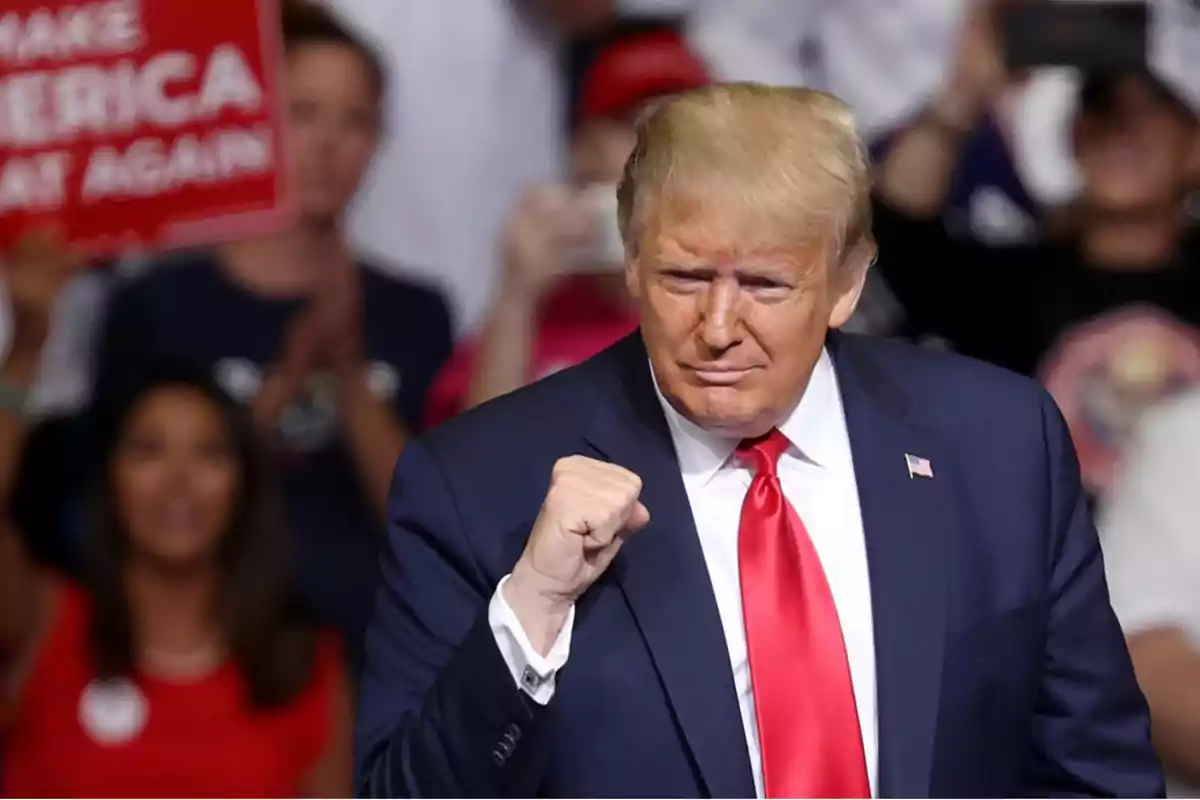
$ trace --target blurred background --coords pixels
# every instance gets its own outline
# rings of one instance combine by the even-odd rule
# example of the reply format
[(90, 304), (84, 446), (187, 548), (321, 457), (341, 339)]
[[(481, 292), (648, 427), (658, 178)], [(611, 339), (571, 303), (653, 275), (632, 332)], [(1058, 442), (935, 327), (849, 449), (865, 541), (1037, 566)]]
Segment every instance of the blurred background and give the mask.
[(1069, 424), (1099, 525), (1112, 596), (1154, 713), (1155, 737), (1179, 797), (1200, 790), (1200, 239), (1200, 5), (1194, 0), (1106, 3), (1066, 0), (301, 0), (284, 4), (285, 87), (300, 215), (293, 227), (270, 237), (81, 266), (36, 232), (5, 258), (0, 377), (0, 674), (0, 787), (13, 796), (350, 794), (350, 711), (395, 457), (422, 429), (597, 353), (637, 325), (624, 288), (614, 189), (633, 144), (635, 116), (655, 99), (717, 81), (756, 81), (829, 90), (851, 104), (876, 166), (875, 227), (880, 253), (851, 329), (957, 351), (1036, 378), (1053, 394)]

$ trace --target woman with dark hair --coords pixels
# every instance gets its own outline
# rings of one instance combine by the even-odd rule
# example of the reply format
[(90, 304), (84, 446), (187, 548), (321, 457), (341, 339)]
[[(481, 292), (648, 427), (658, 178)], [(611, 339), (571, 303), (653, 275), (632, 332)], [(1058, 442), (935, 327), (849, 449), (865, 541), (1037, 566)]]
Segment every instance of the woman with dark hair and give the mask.
[[(150, 375), (120, 403), (103, 428), (102, 468), (96, 488), (85, 584), (77, 585), (39, 571), (27, 556), (9, 522), (0, 531), (0, 661), (13, 710), (1, 783), (5, 796), (344, 796), (350, 792), (349, 700), (337, 641), (300, 620), (290, 602), (285, 538), (253, 428), (237, 404), (208, 379), (182, 374)], [(44, 325), (57, 289), (44, 276), (68, 273), (60, 248), (26, 245), (7, 266), (7, 282), (14, 309), (15, 338), (0, 379), (0, 499), (6, 502), (23, 428), (21, 404), (7, 402), (28, 386), (44, 342)]]

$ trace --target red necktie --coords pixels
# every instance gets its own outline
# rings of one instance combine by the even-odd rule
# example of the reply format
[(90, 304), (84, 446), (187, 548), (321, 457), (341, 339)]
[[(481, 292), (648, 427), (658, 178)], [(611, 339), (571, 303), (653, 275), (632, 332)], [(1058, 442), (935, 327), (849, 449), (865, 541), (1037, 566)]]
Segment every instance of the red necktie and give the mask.
[(850, 671), (836, 607), (816, 551), (801, 520), (782, 492), (776, 466), (789, 441), (777, 430), (767, 436), (743, 442), (737, 452), (756, 472), (743, 504), (739, 532), (739, 566), (744, 619), (762, 759), (765, 794), (768, 798), (871, 797)]

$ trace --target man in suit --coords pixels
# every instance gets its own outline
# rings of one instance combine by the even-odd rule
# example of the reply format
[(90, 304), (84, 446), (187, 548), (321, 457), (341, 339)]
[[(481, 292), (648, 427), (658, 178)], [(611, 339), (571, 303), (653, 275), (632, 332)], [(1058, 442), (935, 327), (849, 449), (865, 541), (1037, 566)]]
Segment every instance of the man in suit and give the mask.
[(357, 742), (360, 789), (371, 796), (852, 796), (1161, 795), (1163, 778), (1148, 737), (1148, 718), (1105, 588), (1101, 558), (1066, 429), (1050, 398), (1031, 381), (957, 356), (835, 333), (852, 313), (875, 248), (870, 232), (869, 170), (846, 105), (812, 90), (724, 84), (680, 95), (645, 114), (618, 193), (629, 288), (639, 306), (640, 331), (585, 363), (467, 413), (407, 448), (395, 476), (383, 587), (368, 639)]

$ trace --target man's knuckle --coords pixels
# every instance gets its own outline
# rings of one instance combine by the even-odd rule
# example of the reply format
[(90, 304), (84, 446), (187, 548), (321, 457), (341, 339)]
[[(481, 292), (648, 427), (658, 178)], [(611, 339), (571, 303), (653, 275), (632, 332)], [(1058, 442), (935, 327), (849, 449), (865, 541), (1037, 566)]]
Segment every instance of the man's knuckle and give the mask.
[(558, 459), (552, 467), (551, 477), (560, 478), (571, 473), (575, 468), (575, 456), (566, 456)]

